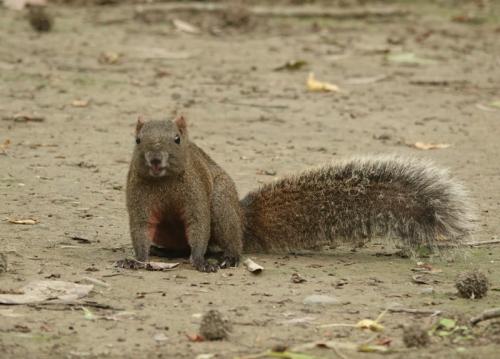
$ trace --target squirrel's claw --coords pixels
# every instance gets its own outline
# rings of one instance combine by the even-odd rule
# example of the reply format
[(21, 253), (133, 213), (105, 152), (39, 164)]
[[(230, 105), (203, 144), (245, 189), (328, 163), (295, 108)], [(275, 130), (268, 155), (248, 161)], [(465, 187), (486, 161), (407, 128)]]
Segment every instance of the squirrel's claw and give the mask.
[(239, 258), (237, 257), (224, 256), (220, 262), (219, 265), (219, 267), (223, 269), (233, 267), (237, 267), (239, 264)]
[(212, 264), (207, 261), (203, 259), (196, 260), (192, 258), (191, 261), (192, 264), (198, 271), (203, 272), (211, 273), (212, 272), (217, 272), (219, 268), (219, 264)]

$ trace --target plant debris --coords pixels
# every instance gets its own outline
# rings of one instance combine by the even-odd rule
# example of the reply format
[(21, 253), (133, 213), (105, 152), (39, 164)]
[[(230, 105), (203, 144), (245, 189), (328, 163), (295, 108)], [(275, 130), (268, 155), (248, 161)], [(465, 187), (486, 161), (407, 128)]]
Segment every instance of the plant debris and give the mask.
[(482, 272), (475, 270), (477, 271), (467, 272), (461, 273), (457, 278), (455, 282), (456, 287), (460, 296), (464, 298), (473, 299), (477, 299), (486, 296), (487, 292), (489, 288), (490, 284), (486, 276)]
[(264, 267), (261, 266), (253, 261), (252, 259), (248, 258), (243, 261), (243, 264), (247, 270), (253, 274), (259, 274), (263, 271)]
[(310, 91), (317, 92), (339, 92), (340, 90), (338, 86), (330, 83), (317, 81), (315, 78), (314, 73), (310, 72), (307, 81), (307, 86)]
[(132, 258), (126, 258), (115, 262), (115, 267), (134, 270), (143, 269), (150, 271), (164, 271), (171, 270), (177, 267), (179, 263), (152, 262), (142, 262)]
[(410, 144), (410, 147), (413, 147), (422, 150), (444, 149), (448, 148), (452, 145), (448, 144), (442, 143), (431, 143), (417, 142), (413, 144)]
[(202, 337), (208, 340), (222, 340), (227, 338), (229, 333), (232, 329), (230, 322), (225, 318), (222, 315), (219, 311), (215, 310), (210, 310), (205, 314), (203, 315), (200, 326), (199, 332)]
[(94, 285), (85, 285), (61, 281), (54, 281), (47, 280), (43, 281), (34, 281), (24, 286), (20, 289), (21, 293), (17, 294), (0, 294), (0, 304), (26, 304), (39, 303), (51, 300), (72, 301), (85, 297), (93, 289)]
[(20, 219), (8, 218), (7, 221), (12, 224), (29, 225), (34, 225), (39, 223), (39, 221), (38, 219), (30, 218), (24, 219)]

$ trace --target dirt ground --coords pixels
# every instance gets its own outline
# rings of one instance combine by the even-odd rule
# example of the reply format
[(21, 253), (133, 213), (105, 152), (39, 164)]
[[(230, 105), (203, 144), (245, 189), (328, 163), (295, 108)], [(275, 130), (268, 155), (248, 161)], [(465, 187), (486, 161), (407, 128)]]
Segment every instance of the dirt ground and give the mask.
[[(168, 272), (133, 271), (114, 268), (114, 261), (132, 256), (124, 197), (124, 183), (132, 147), (134, 122), (140, 113), (147, 118), (171, 118), (177, 110), (185, 114), (191, 125), (191, 137), (235, 178), (241, 195), (272, 178), (326, 162), (360, 154), (397, 153), (428, 158), (449, 169), (467, 186), (478, 208), (479, 226), (474, 241), (496, 240), (500, 231), (499, 203), (500, 105), (500, 10), (492, 1), (482, 9), (477, 2), (449, 1), (435, 5), (405, 1), (389, 5), (407, 11), (406, 15), (352, 19), (257, 17), (238, 10), (215, 14), (161, 11), (164, 5), (137, 5), (66, 7), (54, 4), (49, 10), (55, 21), (51, 32), (38, 34), (29, 25), (25, 13), (0, 9), (0, 249), (8, 258), (8, 271), (0, 274), (1, 291), (16, 289), (31, 281), (49, 279), (86, 283), (88, 277), (104, 281), (77, 305), (53, 304), (0, 306), (0, 358), (92, 358), (96, 357), (231, 358), (261, 353), (278, 346), (293, 347), (316, 341), (336, 341), (338, 350), (322, 348), (294, 349), (318, 358), (378, 358), (382, 353), (362, 353), (344, 344), (368, 342), (388, 349), (392, 358), (496, 358), (500, 347), (500, 321), (483, 322), (468, 333), (463, 327), (446, 336), (432, 335), (429, 347), (405, 348), (402, 326), (414, 322), (431, 329), (439, 318), (457, 319), (459, 323), (500, 303), (500, 247), (495, 245), (466, 249), (467, 255), (454, 260), (401, 258), (381, 240), (374, 241), (365, 249), (342, 248), (323, 252), (251, 256), (266, 269), (256, 277), (240, 267), (207, 274), (197, 272), (182, 258), (180, 267)], [(201, 314), (210, 309), (219, 309), (234, 326), (228, 340), (198, 342), (189, 340), (198, 332)], [(458, 273), (477, 267), (491, 280), (491, 290), (485, 298), (473, 300), (458, 298), (453, 284)], [(374, 319), (388, 307), (443, 312), (438, 316), (389, 311), (380, 319), (385, 330), (376, 334), (345, 326), (322, 328), (322, 324), (339, 323), (355, 324), (362, 319)], [(319, 93), (306, 90), (307, 73), (340, 86), (340, 93)], [(336, 297), (337, 303), (326, 305), (303, 304), (304, 299), (313, 293)], [(407, 145), (419, 142), (452, 145), (448, 148), (425, 151)], [(188, 33), (172, 26), (175, 18), (196, 26), (199, 33)], [(307, 62), (299, 69), (274, 70), (293, 59)], [(418, 261), (431, 264), (433, 273), (418, 273)], [(36, 219), (35, 225), (11, 224), (7, 219)], [(290, 278), (297, 272), (307, 281), (295, 284)], [(359, 5), (345, 6), (343, 10), (359, 9)], [(86, 317), (82, 306), (94, 314)]]

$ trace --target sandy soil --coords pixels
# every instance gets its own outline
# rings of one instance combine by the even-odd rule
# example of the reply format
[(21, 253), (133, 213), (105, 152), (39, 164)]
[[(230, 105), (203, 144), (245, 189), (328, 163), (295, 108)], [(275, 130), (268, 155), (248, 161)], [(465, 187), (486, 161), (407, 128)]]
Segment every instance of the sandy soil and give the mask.
[[(392, 358), (429, 358), (434, 357), (497, 358), (500, 341), (500, 322), (481, 323), (468, 340), (456, 333), (446, 337), (433, 336), (429, 347), (407, 350), (402, 341), (402, 325), (415, 322), (428, 327), (438, 319), (429, 316), (389, 312), (380, 320), (386, 330), (375, 334), (348, 327), (319, 328), (323, 323), (354, 323), (367, 318), (375, 319), (387, 306), (443, 311), (441, 318), (465, 319), (500, 303), (500, 247), (488, 246), (467, 250), (468, 256), (450, 262), (436, 258), (420, 259), (442, 272), (424, 275), (426, 284), (414, 282), (416, 260), (399, 257), (380, 240), (361, 250), (341, 249), (316, 253), (252, 256), (266, 271), (255, 277), (242, 267), (206, 274), (195, 272), (184, 259), (180, 267), (165, 273), (114, 269), (113, 262), (132, 255), (124, 199), (124, 181), (134, 140), (132, 134), (137, 115), (166, 119), (181, 110), (190, 121), (192, 138), (234, 177), (241, 195), (273, 177), (356, 154), (399, 153), (428, 158), (449, 169), (467, 185), (478, 207), (480, 224), (475, 241), (494, 240), (500, 231), (499, 202), (500, 108), (491, 105), (500, 99), (500, 26), (493, 9), (482, 10), (473, 5), (453, 7), (413, 6), (407, 2), (395, 5), (409, 11), (409, 16), (375, 20), (281, 19), (228, 18), (223, 16), (149, 11), (147, 4), (140, 13), (135, 6), (50, 8), (56, 22), (53, 31), (39, 35), (31, 29), (23, 13), (0, 9), (0, 153), (0, 251), (8, 256), (8, 271), (0, 274), (0, 290), (7, 291), (34, 280), (53, 279), (84, 283), (87, 276), (104, 281), (109, 286), (96, 286), (80, 305), (0, 306), (0, 357), (5, 358), (142, 357), (193, 358), (200, 354), (215, 354), (218, 359), (260, 353), (277, 345), (294, 346), (308, 342), (332, 340), (343, 343), (388, 343)], [(191, 342), (187, 336), (197, 334), (200, 314), (212, 308), (220, 310), (234, 324), (229, 340), (214, 342)], [(458, 299), (453, 282), (459, 272), (478, 267), (491, 279), (493, 289), (481, 300)], [(304, 84), (310, 70), (318, 79), (338, 84), (342, 93), (311, 93)], [(337, 298), (339, 303), (325, 306), (302, 304), (310, 294), (325, 294)], [(200, 34), (190, 34), (174, 29), (171, 19), (178, 18), (200, 27)], [(425, 63), (406, 64), (388, 59), (392, 54), (413, 53)], [(452, 145), (445, 149), (423, 151), (407, 146), (418, 141)], [(308, 65), (296, 71), (273, 71), (290, 60), (305, 60)], [(319, 358), (339, 358), (333, 349), (304, 349)], [(484, 21), (455, 22), (453, 16), (468, 14), (471, 9)], [(340, 353), (349, 358), (381, 356), (343, 348)], [(36, 225), (11, 225), (6, 219), (37, 219)], [(19, 113), (43, 118), (41, 122), (12, 118)], [(293, 284), (292, 273), (298, 273), (308, 281)], [(94, 320), (86, 320), (81, 305), (94, 313)]]

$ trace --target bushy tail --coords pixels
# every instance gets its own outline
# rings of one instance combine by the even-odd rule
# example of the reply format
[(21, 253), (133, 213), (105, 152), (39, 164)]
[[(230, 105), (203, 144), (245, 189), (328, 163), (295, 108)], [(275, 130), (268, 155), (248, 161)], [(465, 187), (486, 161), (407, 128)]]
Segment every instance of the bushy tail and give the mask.
[(359, 246), (373, 237), (396, 237), (401, 239), (405, 247), (410, 249), (425, 246), (435, 248), (441, 240), (456, 245), (470, 236), (473, 226), (473, 212), (464, 188), (450, 177), (446, 170), (435, 168), (431, 163), (415, 159), (400, 157), (375, 156), (377, 157), (358, 158), (308, 171), (276, 181), (248, 194), (241, 202), (246, 218), (244, 250), (251, 252), (280, 252), (315, 247), (321, 244), (342, 242)]

